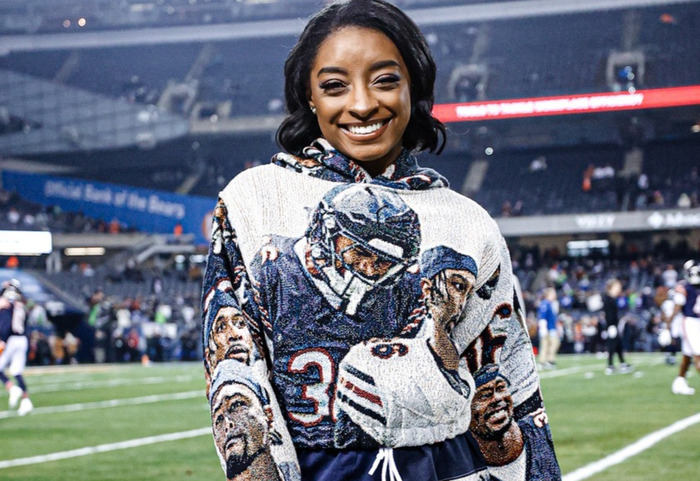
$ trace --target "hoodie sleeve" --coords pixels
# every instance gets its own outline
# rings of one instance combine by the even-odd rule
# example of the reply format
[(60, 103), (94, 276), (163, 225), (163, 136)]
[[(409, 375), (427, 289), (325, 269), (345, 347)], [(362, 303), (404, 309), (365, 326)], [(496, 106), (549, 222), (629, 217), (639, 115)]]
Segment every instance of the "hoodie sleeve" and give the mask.
[[(525, 314), (518, 295), (509, 253), (504, 239), (495, 228), (492, 242), (488, 244), (477, 280), (475, 290), (465, 308), (460, 327), (462, 333), (471, 331), (466, 349), (460, 350), (461, 357), (474, 379), (476, 391), (472, 405), (472, 424), (470, 429), (473, 433), (489, 431), (483, 416), (479, 416), (476, 399), (483, 393), (479, 388), (488, 389), (495, 376), (504, 379), (507, 385), (509, 401), (512, 405), (512, 420), (519, 425), (528, 422), (536, 427), (525, 443), (535, 444), (525, 449), (531, 454), (535, 449), (539, 454), (536, 466), (529, 468), (525, 480), (543, 479), (554, 480), (561, 478), (542, 398), (535, 359), (525, 321)], [(499, 453), (484, 453), (486, 459), (498, 458)], [(482, 450), (488, 449), (489, 443), (480, 444)]]
[(210, 404), (214, 439), (220, 460), (228, 481), (248, 479), (264, 479), (288, 481), (300, 479), (298, 463), (291, 439), (269, 379), (269, 354), (266, 349), (260, 322), (260, 316), (252, 299), (249, 277), (240, 252), (235, 231), (231, 224), (225, 203), (220, 199), (214, 212), (212, 234), (202, 291), (203, 336), (204, 365), (207, 396)]

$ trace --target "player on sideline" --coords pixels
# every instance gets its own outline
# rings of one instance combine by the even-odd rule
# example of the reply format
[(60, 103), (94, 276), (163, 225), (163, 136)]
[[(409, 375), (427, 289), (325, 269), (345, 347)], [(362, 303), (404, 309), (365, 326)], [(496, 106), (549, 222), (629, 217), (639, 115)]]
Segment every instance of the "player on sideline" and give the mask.
[(686, 375), (692, 361), (700, 373), (700, 264), (693, 260), (688, 260), (684, 265), (684, 279), (676, 284), (674, 296), (675, 307), (674, 315), (679, 312), (683, 314), (682, 327), (681, 348), (683, 356), (679, 369), (679, 374), (672, 383), (672, 392), (676, 394), (691, 395), (695, 393), (694, 389), (687, 385)]
[[(9, 408), (14, 409), (19, 403), (18, 414), (23, 416), (33, 411), (33, 405), (27, 393), (27, 388), (22, 375), (25, 367), (28, 349), (28, 339), (25, 331), (26, 313), (18, 279), (13, 279), (3, 283), (0, 298), (0, 344), (3, 348), (0, 357), (0, 379), (4, 384), (9, 393)], [(9, 380), (4, 371), (9, 366), (9, 374), (15, 378), (16, 384)]]

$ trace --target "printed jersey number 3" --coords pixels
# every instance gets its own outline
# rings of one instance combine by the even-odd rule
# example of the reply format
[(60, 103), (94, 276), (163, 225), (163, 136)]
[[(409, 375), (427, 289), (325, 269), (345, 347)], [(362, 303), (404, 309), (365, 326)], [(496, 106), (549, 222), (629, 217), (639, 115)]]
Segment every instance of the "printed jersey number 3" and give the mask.
[(289, 372), (300, 374), (307, 374), (310, 369), (317, 370), (319, 382), (305, 385), (302, 389), (302, 399), (309, 401), (313, 404), (314, 408), (312, 413), (289, 412), (289, 417), (306, 426), (316, 425), (331, 413), (331, 404), (329, 390), (335, 377), (335, 366), (331, 355), (323, 349), (311, 349), (294, 353), (289, 362)]

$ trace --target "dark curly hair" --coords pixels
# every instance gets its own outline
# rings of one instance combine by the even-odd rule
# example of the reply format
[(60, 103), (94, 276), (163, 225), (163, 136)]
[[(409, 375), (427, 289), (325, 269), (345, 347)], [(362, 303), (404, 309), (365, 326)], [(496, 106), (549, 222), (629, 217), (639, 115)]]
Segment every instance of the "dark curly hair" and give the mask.
[(276, 135), (277, 143), (289, 153), (298, 154), (315, 139), (322, 136), (316, 117), (309, 109), (308, 100), (311, 69), (320, 45), (329, 35), (344, 27), (353, 26), (376, 30), (387, 36), (397, 47), (408, 69), (411, 82), (410, 88), (411, 100), (411, 117), (403, 136), (402, 145), (409, 150), (428, 150), (439, 154), (443, 149), (446, 138), (446, 127), (432, 115), (436, 66), (424, 37), (414, 22), (398, 8), (384, 0), (352, 0), (330, 4), (312, 17), (285, 62), (285, 94), (287, 115), (279, 127)]

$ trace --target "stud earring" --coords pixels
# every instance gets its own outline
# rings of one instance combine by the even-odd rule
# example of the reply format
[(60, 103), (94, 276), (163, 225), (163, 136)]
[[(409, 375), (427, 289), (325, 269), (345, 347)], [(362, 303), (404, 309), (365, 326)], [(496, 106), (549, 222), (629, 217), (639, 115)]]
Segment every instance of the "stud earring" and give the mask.
[(311, 107), (310, 109), (313, 114), (316, 115), (317, 111), (318, 110), (314, 107)]

